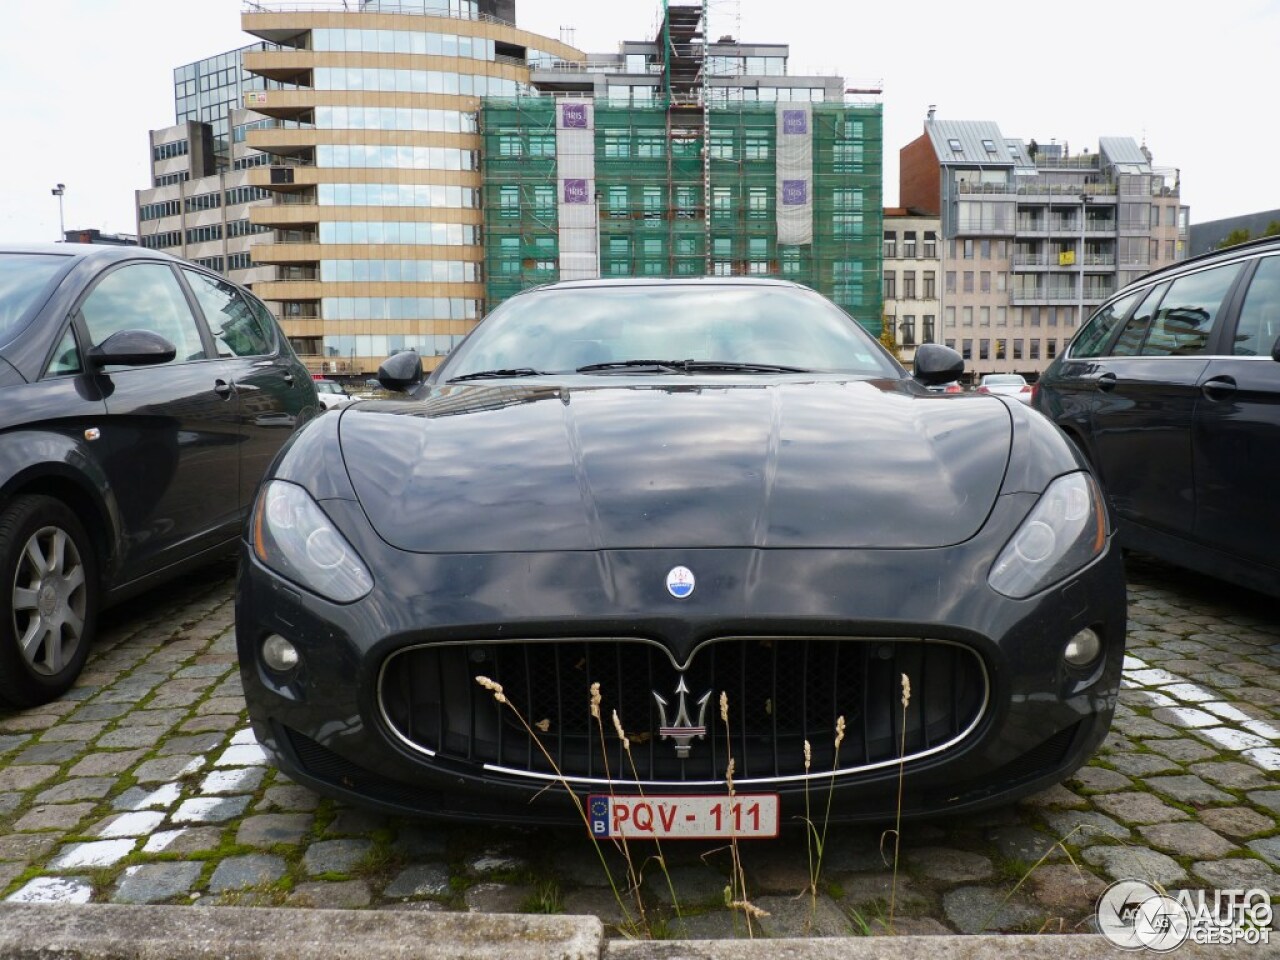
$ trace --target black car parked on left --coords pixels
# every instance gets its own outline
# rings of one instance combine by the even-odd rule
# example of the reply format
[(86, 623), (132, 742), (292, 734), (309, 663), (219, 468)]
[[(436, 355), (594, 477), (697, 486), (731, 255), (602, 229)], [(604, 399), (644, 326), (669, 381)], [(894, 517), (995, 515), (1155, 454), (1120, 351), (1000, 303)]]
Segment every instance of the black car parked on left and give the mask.
[(318, 399), (310, 377), (262, 302), (224, 278), (164, 253), (137, 248), (61, 244), (0, 248), (0, 708), (20, 708), (55, 699), (72, 685), (85, 663), (100, 609), (233, 550), (263, 472), (295, 427), (317, 413)]

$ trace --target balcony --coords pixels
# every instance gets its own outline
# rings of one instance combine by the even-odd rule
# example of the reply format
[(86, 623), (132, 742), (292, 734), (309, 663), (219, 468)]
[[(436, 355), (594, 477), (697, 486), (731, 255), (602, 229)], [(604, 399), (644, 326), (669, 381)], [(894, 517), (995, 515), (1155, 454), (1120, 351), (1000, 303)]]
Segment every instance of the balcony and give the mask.
[(314, 110), (316, 96), (315, 91), (309, 88), (300, 89), (276, 89), (261, 91), (249, 91), (244, 94), (243, 103), (244, 108), (264, 115), (284, 120), (294, 120)]
[(276, 50), (246, 52), (243, 57), (243, 66), (246, 71), (276, 81), (311, 87), (311, 74), (315, 61), (315, 55), (309, 51), (295, 51)]

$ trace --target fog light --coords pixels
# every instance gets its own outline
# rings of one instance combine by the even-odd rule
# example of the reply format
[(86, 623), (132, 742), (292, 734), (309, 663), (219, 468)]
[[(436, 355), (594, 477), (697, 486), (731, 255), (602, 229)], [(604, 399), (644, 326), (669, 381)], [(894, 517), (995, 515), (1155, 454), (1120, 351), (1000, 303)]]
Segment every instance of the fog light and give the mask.
[(266, 638), (262, 646), (262, 656), (264, 661), (269, 668), (278, 672), (286, 672), (297, 666), (300, 658), (297, 650), (289, 641), (278, 635), (273, 634)]
[(1090, 628), (1085, 628), (1072, 637), (1064, 649), (1063, 656), (1067, 663), (1076, 666), (1085, 666), (1095, 660), (1101, 649), (1100, 639), (1094, 630)]

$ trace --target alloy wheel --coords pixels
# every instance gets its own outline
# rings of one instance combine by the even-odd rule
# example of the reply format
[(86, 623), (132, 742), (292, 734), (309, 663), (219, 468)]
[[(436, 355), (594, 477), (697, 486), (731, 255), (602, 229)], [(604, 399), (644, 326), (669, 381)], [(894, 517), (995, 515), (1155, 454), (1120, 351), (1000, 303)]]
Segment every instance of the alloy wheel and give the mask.
[(66, 530), (56, 526), (46, 526), (36, 531), (25, 544), (16, 566), (12, 591), (13, 622), (20, 652), (27, 664), (38, 674), (52, 676), (61, 671), (74, 655), (84, 636), (87, 595), (85, 567), (77, 546)]

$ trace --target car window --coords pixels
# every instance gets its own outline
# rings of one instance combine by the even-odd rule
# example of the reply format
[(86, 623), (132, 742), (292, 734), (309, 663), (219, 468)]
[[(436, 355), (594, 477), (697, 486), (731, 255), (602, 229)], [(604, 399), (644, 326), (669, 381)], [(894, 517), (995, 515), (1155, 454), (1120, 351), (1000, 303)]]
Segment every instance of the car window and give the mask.
[(1135, 309), (1117, 338), (1110, 352), (1111, 356), (1135, 356), (1139, 353), (1151, 323), (1153, 312), (1161, 301), (1164, 291), (1168, 289), (1168, 283), (1150, 289), (1139, 306)]
[(167, 264), (128, 264), (104, 275), (83, 302), (80, 308), (93, 345), (99, 345), (111, 335), (122, 330), (141, 329), (153, 331), (173, 343), (176, 349), (175, 362), (205, 359), (205, 353), (196, 322), (177, 279)]
[(1105, 305), (1095, 314), (1081, 331), (1071, 346), (1070, 353), (1073, 358), (1087, 358), (1101, 356), (1113, 332), (1131, 308), (1146, 291), (1137, 291)]
[(272, 352), (272, 343), (260, 321), (236, 287), (228, 283), (195, 271), (184, 269), (184, 274), (195, 295), (215, 340), (219, 357), (233, 357), (260, 356)]
[(1142, 356), (1174, 356), (1197, 355), (1205, 352), (1219, 309), (1241, 268), (1241, 264), (1236, 263), (1183, 276), (1174, 281), (1154, 316), (1145, 342), (1141, 350)]
[(82, 369), (80, 356), (72, 329), (69, 326), (54, 351), (47, 370), (46, 375), (51, 376), (58, 376), (81, 373)]
[(0, 257), (0, 344), (6, 343), (24, 327), (35, 310), (47, 297), (61, 272), (66, 269), (71, 258), (61, 255), (25, 254), (7, 254)]
[(1247, 356), (1269, 356), (1273, 345), (1280, 336), (1280, 256), (1262, 258), (1250, 283), (1238, 323), (1233, 350), (1233, 354)]

